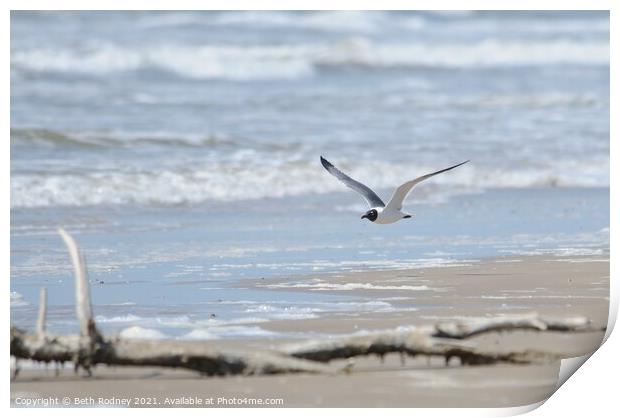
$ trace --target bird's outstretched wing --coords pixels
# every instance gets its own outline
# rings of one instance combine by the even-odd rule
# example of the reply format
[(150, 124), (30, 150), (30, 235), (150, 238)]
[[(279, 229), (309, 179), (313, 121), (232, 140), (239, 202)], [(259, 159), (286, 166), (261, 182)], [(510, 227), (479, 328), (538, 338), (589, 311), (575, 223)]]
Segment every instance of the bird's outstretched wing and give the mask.
[(321, 156), (320, 159), (323, 166), (326, 170), (350, 188), (361, 194), (368, 203), (371, 208), (378, 207), (385, 207), (384, 203), (375, 192), (365, 185), (353, 179), (339, 170), (332, 164)]
[(419, 177), (413, 180), (407, 182), (398, 187), (395, 191), (390, 200), (386, 206), (386, 209), (395, 210), (401, 210), (404, 200), (412, 189), (419, 183), (431, 177), (453, 169), (462, 165), (470, 161), (468, 160), (459, 164), (428, 174)]

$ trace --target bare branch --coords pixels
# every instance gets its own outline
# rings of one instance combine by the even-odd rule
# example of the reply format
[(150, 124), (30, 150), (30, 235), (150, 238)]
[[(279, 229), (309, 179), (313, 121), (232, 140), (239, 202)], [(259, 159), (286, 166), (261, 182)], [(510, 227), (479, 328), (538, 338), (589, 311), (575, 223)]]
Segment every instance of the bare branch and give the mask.
[(66, 245), (69, 251), (75, 274), (76, 306), (76, 312), (80, 327), (80, 335), (93, 339), (97, 339), (99, 335), (94, 322), (92, 311), (89, 285), (85, 259), (72, 236), (63, 229), (59, 227), (58, 231)]
[(46, 324), (47, 302), (47, 292), (46, 288), (41, 288), (40, 291), (39, 305), (38, 318), (36, 328), (36, 334), (40, 339), (44, 338), (46, 329)]

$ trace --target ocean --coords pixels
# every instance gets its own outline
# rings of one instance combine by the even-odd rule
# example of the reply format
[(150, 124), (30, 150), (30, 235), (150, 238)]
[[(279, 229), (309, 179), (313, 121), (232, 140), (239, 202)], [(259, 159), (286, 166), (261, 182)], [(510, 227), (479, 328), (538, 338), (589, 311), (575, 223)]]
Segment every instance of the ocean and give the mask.
[[(259, 324), (275, 319), (311, 318), (326, 312), (403, 309), (378, 298), (351, 297), (344, 290), (294, 292), (243, 285), (264, 277), (430, 267), (469, 262), (491, 256), (538, 254), (605, 254), (609, 252), (609, 14), (602, 12), (11, 12), (11, 323), (33, 329), (40, 286), (49, 288), (49, 330), (75, 333), (72, 272), (67, 253), (55, 229), (62, 226), (74, 235), (88, 259), (94, 309), (103, 332), (178, 338), (246, 338), (270, 336)], [(364, 201), (328, 174), (319, 163), (320, 154), (388, 199), (393, 188), (405, 181), (468, 159), (472, 162), (417, 186), (404, 208), (415, 217), (385, 227), (359, 219), (366, 209)], [(413, 302), (404, 309), (421, 309)]]

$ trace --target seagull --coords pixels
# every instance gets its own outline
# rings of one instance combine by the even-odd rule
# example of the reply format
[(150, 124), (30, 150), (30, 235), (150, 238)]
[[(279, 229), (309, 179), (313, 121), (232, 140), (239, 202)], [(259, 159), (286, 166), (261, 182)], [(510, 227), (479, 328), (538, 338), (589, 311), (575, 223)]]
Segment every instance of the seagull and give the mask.
[(391, 224), (403, 219), (411, 218), (412, 215), (402, 212), (403, 202), (411, 190), (419, 183), (438, 174), (451, 170), (469, 162), (468, 160), (450, 167), (428, 174), (419, 177), (404, 183), (397, 188), (389, 201), (386, 205), (376, 193), (367, 186), (353, 179), (341, 171), (328, 161), (321, 156), (320, 159), (323, 166), (326, 170), (350, 188), (361, 194), (363, 198), (367, 201), (371, 209), (361, 216), (361, 219), (367, 219), (373, 223), (382, 224)]

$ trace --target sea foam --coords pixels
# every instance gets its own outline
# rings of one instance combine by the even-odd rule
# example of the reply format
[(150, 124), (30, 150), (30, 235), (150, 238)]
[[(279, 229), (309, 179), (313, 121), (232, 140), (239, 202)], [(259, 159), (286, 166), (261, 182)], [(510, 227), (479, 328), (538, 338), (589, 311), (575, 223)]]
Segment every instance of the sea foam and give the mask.
[[(230, 201), (329, 193), (342, 191), (342, 186), (316, 168), (316, 163), (308, 158), (307, 162), (288, 163), (284, 161), (274, 166), (264, 166), (257, 161), (244, 164), (234, 163), (209, 163), (196, 167), (180, 167), (176, 170), (164, 169), (156, 171), (145, 169), (141, 171), (96, 171), (79, 174), (60, 174), (44, 173), (36, 174), (16, 173), (11, 176), (11, 207), (83, 206), (105, 204), (192, 204), (208, 201)], [(442, 193), (453, 194), (469, 193), (491, 188), (563, 187), (609, 187), (609, 159), (586, 158), (582, 161), (564, 160), (559, 158), (543, 167), (500, 168), (479, 166), (473, 163), (446, 176), (434, 178), (427, 183), (425, 189), (434, 183), (442, 185)], [(352, 176), (366, 182), (372, 179), (372, 187), (376, 189), (391, 188), (405, 179), (438, 169), (432, 165), (418, 166), (413, 171), (410, 164), (400, 164), (361, 160), (355, 165), (344, 164)], [(425, 199), (424, 190), (418, 192), (417, 199)], [(437, 199), (429, 194), (427, 198)]]
[(103, 75), (113, 73), (146, 70), (155, 70), (168, 72), (191, 79), (223, 79), (238, 80), (295, 79), (311, 77), (323, 68), (342, 69), (357, 67), (361, 69), (410, 68), (473, 68), (576, 64), (581, 65), (609, 65), (609, 43), (604, 41), (542, 40), (527, 42), (515, 40), (484, 40), (473, 43), (437, 43), (379, 44), (368, 38), (357, 36), (333, 42), (312, 44), (228, 46), (215, 44), (195, 46), (169, 44), (153, 45), (134, 49), (110, 43), (95, 44), (83, 51), (51, 48), (37, 48), (13, 51), (11, 55), (11, 66), (14, 71), (52, 72), (57, 73)]

